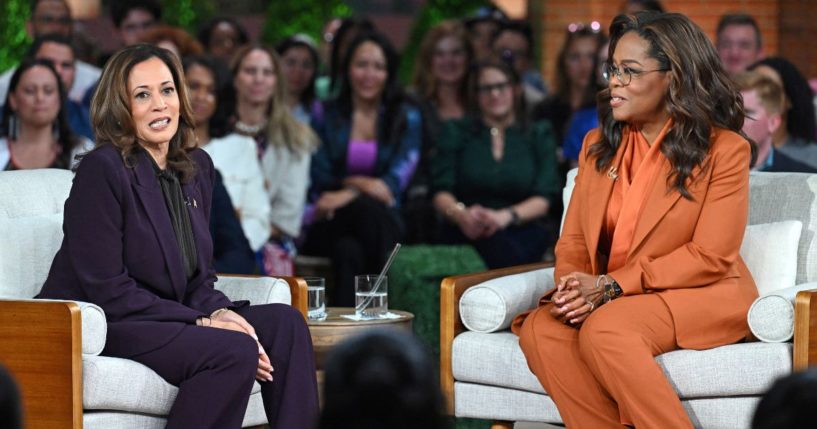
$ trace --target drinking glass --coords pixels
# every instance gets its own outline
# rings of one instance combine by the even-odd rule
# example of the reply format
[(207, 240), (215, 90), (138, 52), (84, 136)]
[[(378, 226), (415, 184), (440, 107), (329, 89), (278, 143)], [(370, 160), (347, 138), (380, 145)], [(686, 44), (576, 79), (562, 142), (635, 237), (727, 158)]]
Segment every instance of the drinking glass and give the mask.
[(359, 275), (355, 276), (355, 293), (356, 297), (355, 302), (356, 315), (360, 318), (367, 319), (383, 317), (388, 311), (387, 276), (384, 276), (383, 280), (376, 291), (374, 289), (378, 276), (371, 274)]
[(323, 320), (326, 318), (325, 303), (325, 279), (321, 277), (306, 277), (303, 279), (307, 282), (308, 309), (307, 314), (309, 320)]

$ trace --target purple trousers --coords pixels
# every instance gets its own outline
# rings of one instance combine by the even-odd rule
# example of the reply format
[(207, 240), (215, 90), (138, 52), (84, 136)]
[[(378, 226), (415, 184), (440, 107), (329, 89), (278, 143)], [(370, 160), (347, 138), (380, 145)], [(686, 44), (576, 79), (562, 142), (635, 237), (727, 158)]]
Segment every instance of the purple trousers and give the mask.
[[(258, 348), (254, 339), (243, 333), (227, 330), (187, 325), (174, 340), (162, 347), (130, 358), (151, 368), (171, 384), (178, 386), (179, 391), (168, 417), (167, 428), (240, 428), (245, 414), (258, 363)], [(273, 382), (260, 382), (264, 407), (271, 428), (305, 429), (314, 427), (319, 411), (314, 358), (310, 334), (303, 316), (290, 306), (281, 303), (240, 308), (237, 312), (253, 326), (271, 361)]]

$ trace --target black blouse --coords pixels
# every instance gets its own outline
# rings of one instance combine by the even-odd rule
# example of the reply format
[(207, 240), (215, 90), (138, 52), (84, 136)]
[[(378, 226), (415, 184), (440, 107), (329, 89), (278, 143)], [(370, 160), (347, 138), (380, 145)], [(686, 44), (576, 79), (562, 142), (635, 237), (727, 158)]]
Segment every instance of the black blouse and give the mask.
[(197, 265), (197, 255), (194, 237), (188, 211), (185, 206), (189, 204), (184, 197), (182, 191), (180, 182), (177, 173), (170, 169), (162, 170), (156, 163), (151, 156), (148, 156), (152, 163), (158, 179), (167, 206), (171, 221), (180, 250), (187, 279), (192, 278), (196, 271)]

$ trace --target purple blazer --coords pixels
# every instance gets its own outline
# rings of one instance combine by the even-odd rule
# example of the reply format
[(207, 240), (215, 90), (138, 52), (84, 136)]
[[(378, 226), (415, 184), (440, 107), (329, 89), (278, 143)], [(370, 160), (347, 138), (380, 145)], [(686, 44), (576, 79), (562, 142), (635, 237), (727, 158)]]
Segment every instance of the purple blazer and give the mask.
[(126, 167), (117, 148), (109, 144), (90, 152), (80, 163), (64, 211), (63, 242), (53, 261), (48, 277), (38, 298), (79, 300), (98, 304), (105, 312), (108, 324), (107, 342), (103, 355), (129, 357), (161, 347), (171, 341), (185, 325), (194, 324), (197, 317), (208, 315), (217, 308), (247, 305), (246, 301), (234, 303), (212, 286), (216, 279), (212, 264), (213, 248), (209, 228), (214, 169), (211, 159), (203, 150), (197, 149), (190, 153), (197, 166), (196, 176), (182, 187), (182, 192), (191, 204), (187, 206), (197, 247), (198, 269), (190, 280), (186, 279), (182, 258), (159, 182), (146, 152), (137, 152), (132, 167)]

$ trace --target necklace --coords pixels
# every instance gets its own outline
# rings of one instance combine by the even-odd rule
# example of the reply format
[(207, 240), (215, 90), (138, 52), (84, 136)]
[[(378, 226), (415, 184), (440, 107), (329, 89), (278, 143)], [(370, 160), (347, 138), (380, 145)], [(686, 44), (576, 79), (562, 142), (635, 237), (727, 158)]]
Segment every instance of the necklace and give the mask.
[(259, 124), (255, 125), (250, 125), (243, 122), (239, 120), (235, 124), (235, 128), (239, 133), (250, 136), (254, 136), (258, 134), (262, 130), (266, 127), (267, 121), (265, 120)]

